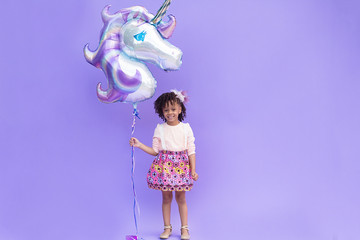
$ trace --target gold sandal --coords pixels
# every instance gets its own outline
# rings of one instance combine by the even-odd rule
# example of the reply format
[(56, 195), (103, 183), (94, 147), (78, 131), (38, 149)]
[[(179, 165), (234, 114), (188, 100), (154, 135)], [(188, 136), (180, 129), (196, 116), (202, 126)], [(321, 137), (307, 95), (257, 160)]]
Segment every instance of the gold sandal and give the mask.
[(170, 229), (170, 233), (168, 234), (164, 233), (163, 232), (160, 236), (161, 239), (165, 239), (169, 238), (172, 232), (172, 226), (171, 225), (167, 226), (165, 224), (164, 229), (164, 230), (169, 229)]
[[(185, 235), (181, 234), (181, 240), (186, 240), (190, 239), (190, 235)], [(185, 229), (189, 231), (188, 225), (185, 225), (181, 227), (181, 229)]]

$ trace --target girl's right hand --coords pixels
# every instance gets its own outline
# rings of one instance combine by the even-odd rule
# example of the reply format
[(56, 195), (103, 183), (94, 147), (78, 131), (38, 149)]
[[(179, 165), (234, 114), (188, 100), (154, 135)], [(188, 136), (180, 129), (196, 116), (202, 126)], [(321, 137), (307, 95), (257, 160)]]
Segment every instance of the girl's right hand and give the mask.
[(137, 138), (132, 137), (129, 142), (130, 146), (139, 147), (140, 147), (141, 143)]

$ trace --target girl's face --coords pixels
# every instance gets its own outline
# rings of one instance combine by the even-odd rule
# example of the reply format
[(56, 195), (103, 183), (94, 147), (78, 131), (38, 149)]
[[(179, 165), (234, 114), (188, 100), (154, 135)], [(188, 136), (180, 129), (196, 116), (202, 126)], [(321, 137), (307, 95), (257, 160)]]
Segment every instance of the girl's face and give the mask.
[(175, 124), (175, 125), (179, 123), (178, 117), (181, 112), (181, 107), (178, 103), (174, 102), (168, 102), (162, 110), (163, 110), (163, 114), (165, 118), (167, 123), (170, 125)]

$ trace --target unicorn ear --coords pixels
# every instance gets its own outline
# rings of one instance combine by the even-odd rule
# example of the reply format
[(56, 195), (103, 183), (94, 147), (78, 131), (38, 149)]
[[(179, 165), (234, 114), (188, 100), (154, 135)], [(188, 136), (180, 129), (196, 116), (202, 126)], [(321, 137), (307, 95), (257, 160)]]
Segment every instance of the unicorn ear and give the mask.
[(167, 39), (170, 38), (173, 33), (174, 30), (176, 25), (176, 20), (174, 16), (172, 15), (168, 15), (169, 21), (166, 22), (162, 21), (157, 25), (157, 29), (161, 34), (163, 37)]

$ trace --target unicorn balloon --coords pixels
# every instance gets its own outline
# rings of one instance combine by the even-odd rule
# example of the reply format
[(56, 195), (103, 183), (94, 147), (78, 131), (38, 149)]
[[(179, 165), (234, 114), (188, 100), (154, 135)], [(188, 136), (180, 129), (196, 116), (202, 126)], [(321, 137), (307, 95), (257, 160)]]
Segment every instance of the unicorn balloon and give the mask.
[(167, 22), (160, 20), (166, 11), (166, 0), (156, 16), (150, 13), (143, 7), (137, 6), (123, 9), (113, 14), (109, 13), (110, 4), (102, 10), (102, 18), (104, 25), (101, 31), (101, 36), (98, 48), (94, 51), (90, 50), (88, 44), (84, 47), (84, 54), (87, 61), (94, 66), (101, 69), (105, 74), (108, 81), (108, 89), (104, 91), (100, 82), (97, 86), (97, 95), (100, 101), (105, 103), (120, 102), (136, 103), (150, 98), (154, 95), (156, 87), (156, 81), (147, 67), (143, 62), (149, 62), (157, 65), (164, 70), (177, 70), (181, 66), (182, 53), (180, 49), (172, 45), (165, 39), (170, 38), (175, 28), (176, 22), (174, 16), (170, 15)]

